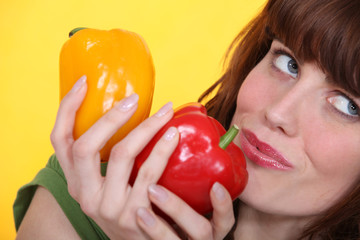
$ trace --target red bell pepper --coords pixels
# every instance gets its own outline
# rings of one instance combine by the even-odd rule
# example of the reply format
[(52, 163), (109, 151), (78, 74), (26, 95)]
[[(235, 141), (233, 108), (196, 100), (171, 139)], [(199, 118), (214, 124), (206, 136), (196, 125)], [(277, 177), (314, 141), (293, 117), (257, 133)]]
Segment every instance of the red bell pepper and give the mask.
[[(173, 117), (155, 136), (140, 154), (136, 158), (130, 182), (131, 185), (134, 181), (138, 171), (142, 164), (147, 158), (156, 143), (169, 127), (174, 126), (178, 129), (180, 135), (179, 144), (170, 158), (161, 178), (159, 179), (158, 184), (163, 186), (181, 198), (200, 214), (204, 214), (209, 213), (212, 209), (210, 198), (210, 192), (212, 185), (216, 182), (221, 183), (229, 192), (233, 200), (240, 195), (247, 183), (248, 175), (246, 169), (246, 164), (244, 156), (239, 147), (235, 145), (232, 140), (239, 131), (233, 128), (224, 135), (226, 131), (220, 123), (211, 117), (207, 116), (205, 107), (198, 103), (189, 103), (176, 110)], [(225, 145), (222, 149), (219, 145)]]

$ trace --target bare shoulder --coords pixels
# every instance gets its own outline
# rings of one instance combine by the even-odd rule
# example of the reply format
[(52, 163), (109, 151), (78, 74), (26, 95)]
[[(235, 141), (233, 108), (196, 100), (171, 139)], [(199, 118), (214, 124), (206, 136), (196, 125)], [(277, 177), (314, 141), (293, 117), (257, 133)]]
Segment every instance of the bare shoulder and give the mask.
[(54, 239), (52, 240), (61, 239), (80, 239), (80, 238), (74, 229), (56, 200), (48, 190), (42, 187), (38, 187), (31, 203), (18, 230), (17, 238), (15, 238), (19, 240), (26, 239)]

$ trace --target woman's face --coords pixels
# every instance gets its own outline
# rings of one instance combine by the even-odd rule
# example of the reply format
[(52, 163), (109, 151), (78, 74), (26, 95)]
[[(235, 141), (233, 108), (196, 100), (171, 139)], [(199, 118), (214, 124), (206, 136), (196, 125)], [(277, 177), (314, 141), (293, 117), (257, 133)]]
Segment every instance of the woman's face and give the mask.
[(278, 41), (274, 40), (270, 50), (264, 58), (249, 74), (245, 80), (238, 94), (236, 111), (232, 123), (238, 125), (241, 131), (235, 141), (242, 149), (246, 156), (249, 178), (248, 185), (240, 197), (247, 204), (259, 210), (267, 213), (294, 216), (310, 216), (319, 213), (329, 207), (349, 190), (360, 176), (360, 122), (359, 111), (360, 99), (353, 98), (346, 92), (329, 82), (326, 75), (316, 64), (307, 62), (303, 63), (297, 62), (291, 51)]

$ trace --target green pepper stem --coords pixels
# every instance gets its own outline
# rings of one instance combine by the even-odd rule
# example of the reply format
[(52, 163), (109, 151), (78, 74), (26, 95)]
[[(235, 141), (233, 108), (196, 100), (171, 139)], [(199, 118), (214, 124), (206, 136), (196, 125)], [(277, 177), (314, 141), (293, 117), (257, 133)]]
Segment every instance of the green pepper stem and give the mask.
[(233, 125), (224, 135), (220, 137), (219, 147), (225, 150), (227, 147), (233, 140), (238, 133), (239, 131), (239, 129), (237, 125)]
[(76, 28), (69, 32), (69, 38), (73, 36), (75, 33), (83, 29), (87, 29), (84, 27), (79, 27), (77, 28)]

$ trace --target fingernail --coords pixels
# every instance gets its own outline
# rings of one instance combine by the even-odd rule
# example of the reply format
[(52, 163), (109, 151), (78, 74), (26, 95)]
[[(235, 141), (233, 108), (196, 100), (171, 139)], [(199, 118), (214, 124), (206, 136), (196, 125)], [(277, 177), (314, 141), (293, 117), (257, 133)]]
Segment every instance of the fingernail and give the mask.
[(212, 191), (214, 192), (217, 199), (219, 200), (223, 200), (225, 197), (225, 193), (223, 187), (217, 182), (215, 182), (212, 187)]
[(148, 210), (149, 209), (144, 208), (140, 208), (137, 210), (137, 214), (144, 223), (148, 226), (150, 226), (150, 227), (155, 225), (155, 221), (156, 221), (154, 217), (152, 215)]
[(71, 92), (75, 92), (74, 93), (80, 90), (82, 86), (86, 83), (87, 78), (86, 75), (83, 75), (83, 76), (79, 78), (72, 88), (71, 91)]
[(168, 141), (172, 140), (176, 135), (177, 131), (177, 128), (175, 127), (171, 127), (165, 132), (164, 137), (164, 139)]
[(118, 103), (117, 103), (116, 107), (117, 107), (122, 111), (127, 111), (133, 107), (138, 101), (139, 97), (136, 93), (133, 94), (123, 99)]
[(159, 112), (155, 113), (156, 118), (157, 117), (161, 117), (165, 115), (171, 108), (172, 110), (173, 104), (172, 102), (169, 102), (166, 104), (157, 111)]
[(150, 194), (154, 197), (160, 202), (164, 202), (168, 199), (168, 195), (166, 191), (159, 186), (155, 184), (151, 184), (148, 188)]

